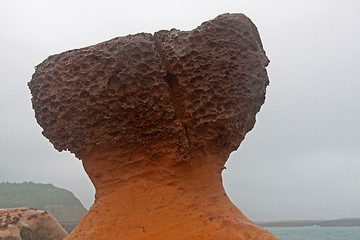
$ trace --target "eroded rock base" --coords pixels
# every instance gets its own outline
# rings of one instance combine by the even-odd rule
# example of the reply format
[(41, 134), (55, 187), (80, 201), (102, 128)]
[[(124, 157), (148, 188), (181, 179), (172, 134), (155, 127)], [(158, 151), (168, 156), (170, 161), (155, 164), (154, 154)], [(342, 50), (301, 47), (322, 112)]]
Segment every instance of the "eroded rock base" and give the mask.
[[(222, 186), (221, 173), (227, 156), (221, 155), (199, 156), (190, 163), (178, 162), (174, 161), (176, 153), (170, 153), (153, 163), (148, 157), (141, 154), (132, 154), (130, 162), (127, 156), (120, 156), (115, 151), (87, 156), (84, 165), (97, 190), (96, 200), (94, 204), (66, 240), (94, 239), (151, 240), (192, 239), (215, 239), (263, 240), (277, 239), (272, 234), (248, 220), (228, 198)], [(144, 170), (139, 172), (138, 168)]]

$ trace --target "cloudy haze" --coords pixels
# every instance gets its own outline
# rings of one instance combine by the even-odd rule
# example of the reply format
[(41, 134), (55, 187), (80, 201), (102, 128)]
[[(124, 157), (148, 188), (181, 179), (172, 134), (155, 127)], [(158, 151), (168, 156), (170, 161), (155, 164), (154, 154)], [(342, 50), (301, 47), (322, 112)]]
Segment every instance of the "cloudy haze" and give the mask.
[(222, 13), (244, 13), (257, 25), (264, 47), (271, 62), (268, 68), (270, 81), (266, 101), (257, 117), (257, 123), (236, 152), (232, 153), (223, 175), (227, 193), (235, 204), (252, 220), (303, 219), (328, 219), (348, 217), (360, 217), (360, 114), (359, 110), (360, 98), (359, 64), (360, 60), (360, 2), (356, 0), (315, 0), (293, 1), (280, 0), (164, 1), (76, 1), (72, 0), (54, 1), (0, 0), (0, 115), (0, 181), (20, 182), (29, 181), (52, 184), (70, 190), (88, 207), (92, 204), (94, 189), (79, 160), (69, 153), (58, 153), (41, 134), (42, 129), (37, 125), (31, 105), (31, 97), (27, 85), (37, 65), (50, 55), (90, 45), (116, 37), (139, 32), (153, 32), (164, 29), (190, 30)]

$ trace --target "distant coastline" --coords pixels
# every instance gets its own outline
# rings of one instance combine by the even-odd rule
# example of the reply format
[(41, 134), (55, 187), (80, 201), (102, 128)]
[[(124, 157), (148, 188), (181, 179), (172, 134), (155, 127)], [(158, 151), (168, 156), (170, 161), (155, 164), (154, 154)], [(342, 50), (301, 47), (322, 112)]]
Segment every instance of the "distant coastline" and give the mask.
[(263, 227), (303, 227), (310, 226), (329, 227), (333, 227), (360, 226), (360, 218), (342, 218), (344, 219), (328, 220), (296, 220), (274, 221), (259, 221), (255, 223)]

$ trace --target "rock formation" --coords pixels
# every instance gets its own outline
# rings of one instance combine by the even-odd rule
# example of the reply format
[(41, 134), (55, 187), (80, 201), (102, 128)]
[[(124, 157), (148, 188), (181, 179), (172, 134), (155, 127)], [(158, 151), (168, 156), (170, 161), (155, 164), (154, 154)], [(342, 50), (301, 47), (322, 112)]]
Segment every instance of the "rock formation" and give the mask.
[(38, 66), (29, 85), (33, 96), (32, 101), (37, 121), (44, 128), (43, 135), (49, 139), (58, 151), (69, 150), (82, 160), (85, 169), (96, 188), (96, 201), (67, 239), (129, 239), (133, 240), (148, 239), (164, 240), (175, 239), (254, 239), (259, 240), (277, 239), (267, 231), (248, 220), (229, 200), (222, 186), (221, 172), (230, 153), (238, 148), (246, 133), (253, 128), (256, 115), (264, 101), (268, 80), (265, 68), (269, 62), (263, 50), (260, 38), (255, 26), (244, 14), (223, 14), (191, 31), (163, 30), (153, 34), (143, 33), (116, 38), (96, 45), (51, 56)]
[(76, 196), (68, 190), (56, 187), (51, 184), (45, 184), (29, 182), (18, 183), (0, 182), (0, 208), (15, 208), (25, 206), (51, 212), (61, 225), (64, 222), (70, 222), (77, 223), (85, 213), (87, 210)]
[(0, 209), (0, 240), (46, 240), (61, 240), (65, 238), (68, 234), (60, 225), (54, 217), (48, 212), (35, 209), (23, 208), (14, 208), (10, 209)]

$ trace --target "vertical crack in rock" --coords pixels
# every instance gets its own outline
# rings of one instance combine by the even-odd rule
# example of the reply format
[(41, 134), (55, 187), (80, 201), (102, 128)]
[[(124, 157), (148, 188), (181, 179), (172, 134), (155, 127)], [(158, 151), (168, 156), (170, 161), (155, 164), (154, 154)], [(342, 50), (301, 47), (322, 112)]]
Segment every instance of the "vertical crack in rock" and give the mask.
[[(187, 158), (187, 154), (190, 150), (191, 145), (191, 141), (189, 135), (186, 121), (187, 117), (187, 113), (185, 101), (185, 93), (180, 84), (178, 79), (175, 75), (171, 73), (171, 68), (163, 48), (162, 43), (165, 39), (164, 33), (166, 34), (167, 31), (161, 31), (156, 33), (154, 37), (154, 41), (155, 49), (160, 57), (164, 65), (166, 72), (164, 79), (168, 86), (169, 96), (172, 101), (175, 112), (176, 118), (181, 127), (184, 137), (180, 138), (181, 143), (182, 143), (179, 150), (182, 157)], [(160, 42), (159, 38), (161, 38), (161, 42)]]
[(187, 115), (185, 103), (184, 91), (182, 91), (181, 87), (178, 80), (176, 76), (168, 72), (164, 79), (167, 83), (169, 87), (169, 94), (171, 99), (172, 99), (174, 106), (176, 117), (179, 120), (183, 130), (185, 136), (186, 142), (186, 146), (188, 149), (191, 144), (191, 142), (189, 138), (187, 130), (186, 117)]
[(265, 67), (268, 62), (255, 25), (244, 14), (222, 14), (191, 31), (163, 30), (154, 34), (142, 33), (120, 37), (91, 46), (51, 56), (38, 65), (29, 84), (35, 116), (40, 126), (44, 129), (43, 133), (59, 152), (68, 149), (81, 159), (85, 170), (96, 189), (95, 202), (66, 240), (109, 239), (135, 240), (152, 239), (160, 240), (177, 239), (217, 240), (221, 239), (244, 240), (279, 240), (270, 233), (247, 219), (228, 198), (223, 188), (221, 173), (229, 154), (239, 146), (245, 135), (255, 125), (255, 117), (264, 101), (268, 79)]

